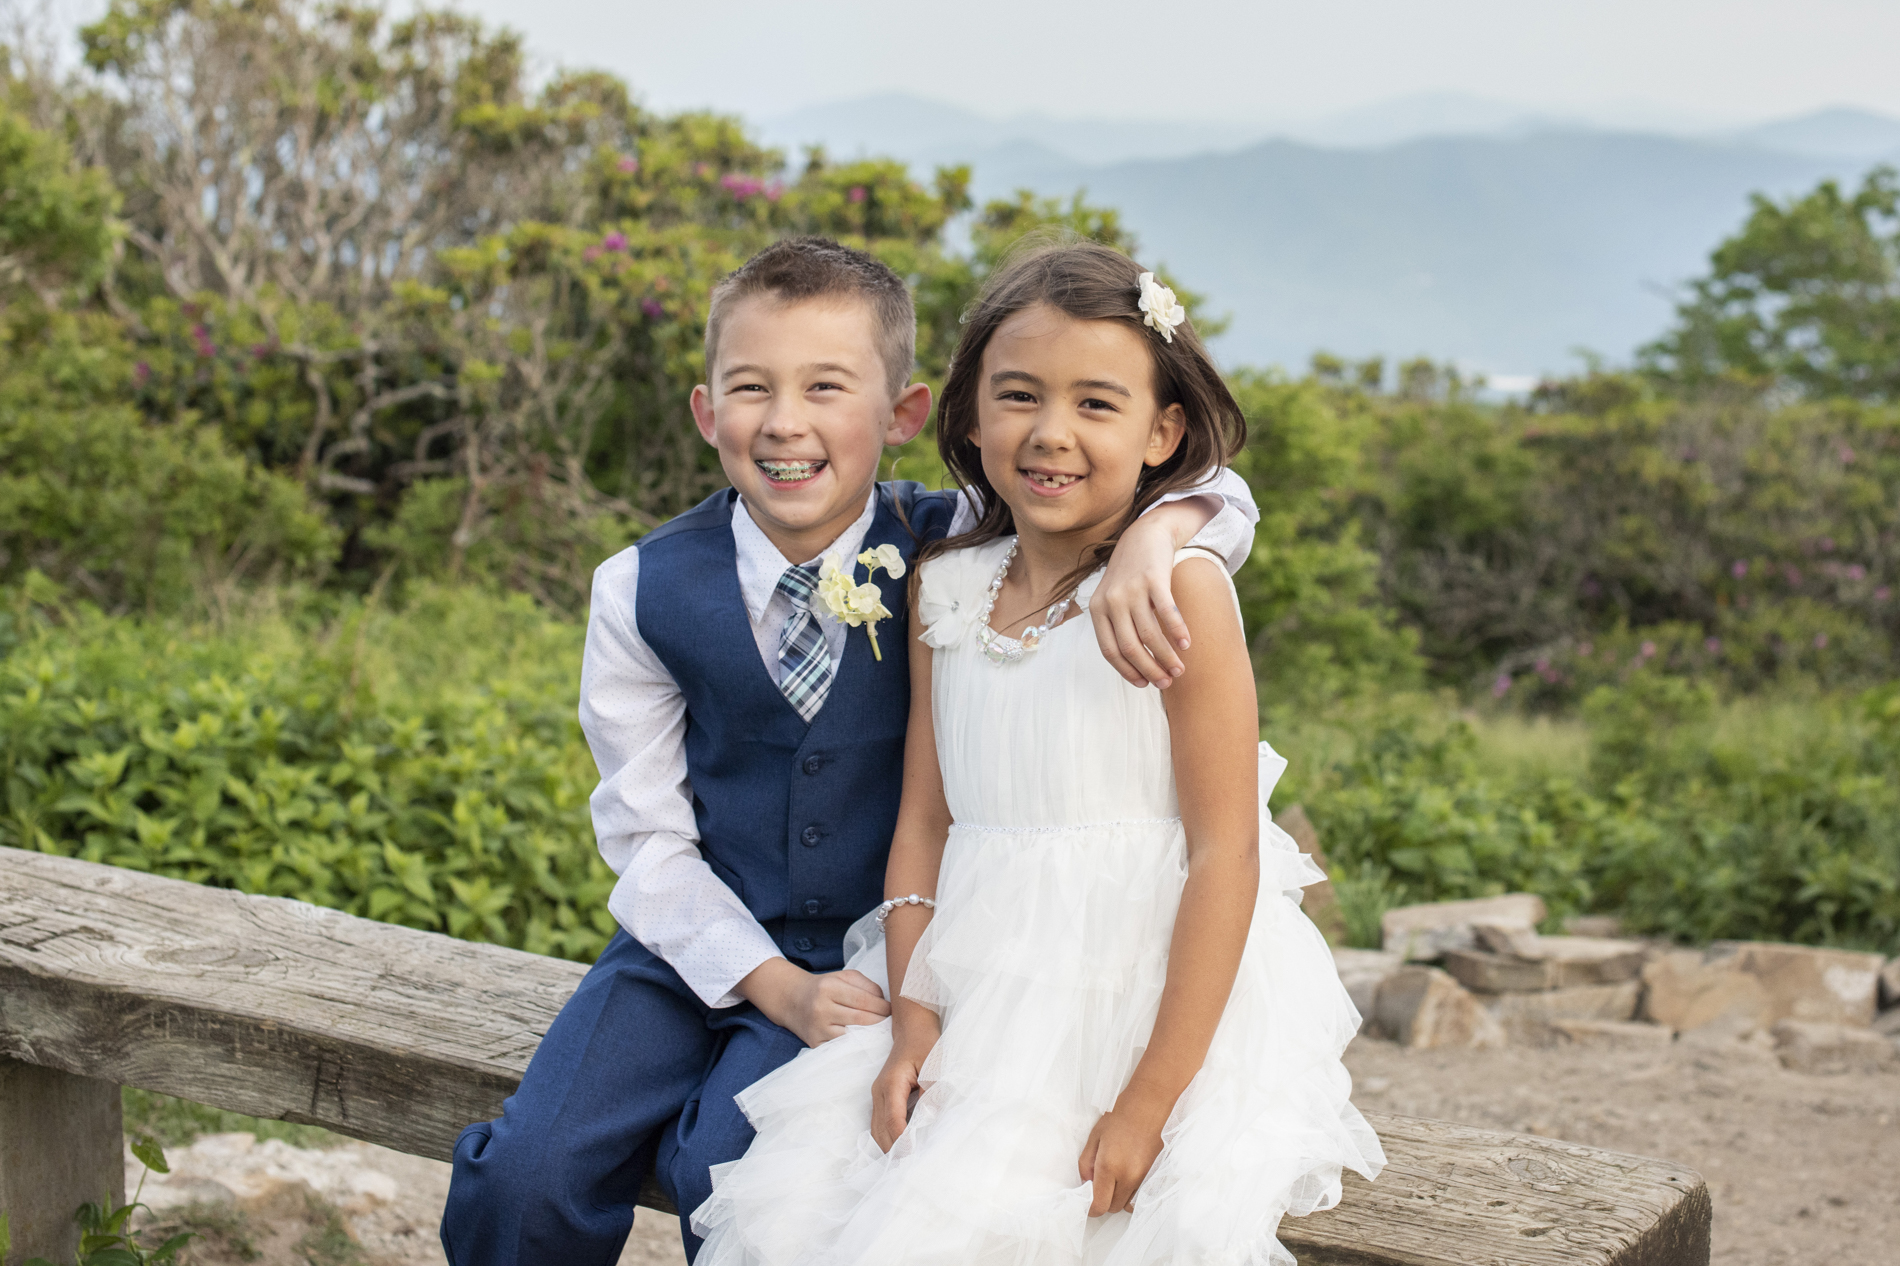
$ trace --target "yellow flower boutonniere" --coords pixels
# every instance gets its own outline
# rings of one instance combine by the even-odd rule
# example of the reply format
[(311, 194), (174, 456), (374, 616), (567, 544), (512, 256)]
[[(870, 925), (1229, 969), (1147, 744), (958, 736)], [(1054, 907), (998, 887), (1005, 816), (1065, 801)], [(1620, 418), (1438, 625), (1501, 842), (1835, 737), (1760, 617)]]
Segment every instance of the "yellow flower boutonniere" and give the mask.
[[(882, 660), (875, 632), (876, 621), (893, 615), (882, 603), (880, 589), (870, 580), (880, 566), (894, 579), (905, 575), (906, 565), (896, 546), (885, 544), (861, 552), (847, 570), (836, 556), (828, 555), (823, 559), (817, 590), (820, 598), (833, 618), (851, 627), (862, 625), (866, 628), (875, 658)], [(853, 574), (860, 563), (868, 570), (865, 583), (856, 582)]]

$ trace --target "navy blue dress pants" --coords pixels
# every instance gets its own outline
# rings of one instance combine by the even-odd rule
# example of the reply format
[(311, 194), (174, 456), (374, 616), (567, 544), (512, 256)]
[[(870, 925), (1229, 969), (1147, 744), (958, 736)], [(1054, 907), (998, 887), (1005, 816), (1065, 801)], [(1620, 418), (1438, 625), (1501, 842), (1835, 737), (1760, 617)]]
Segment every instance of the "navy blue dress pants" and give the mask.
[(710, 1167), (741, 1157), (755, 1133), (733, 1100), (738, 1092), (798, 1054), (803, 1042), (747, 1004), (714, 1011), (697, 998), (671, 967), (621, 930), (610, 943), (553, 1023), (499, 1119), (469, 1126), (457, 1140), (441, 1235), (450, 1266), (613, 1266), (632, 1225), (634, 1200), (650, 1168), (680, 1210), (681, 1231), (689, 1261), (700, 1247), (686, 1220), (711, 1192)]

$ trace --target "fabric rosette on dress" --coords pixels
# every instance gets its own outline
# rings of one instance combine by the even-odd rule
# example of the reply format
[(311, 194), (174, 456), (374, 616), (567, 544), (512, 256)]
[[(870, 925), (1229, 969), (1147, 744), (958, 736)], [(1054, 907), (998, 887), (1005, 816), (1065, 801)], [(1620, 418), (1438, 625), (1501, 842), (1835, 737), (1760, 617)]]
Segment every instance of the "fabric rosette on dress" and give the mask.
[[(1275, 1237), (1280, 1220), (1336, 1204), (1343, 1168), (1374, 1177), (1385, 1160), (1375, 1136), (1353, 1105), (1340, 1054), (1360, 1025), (1322, 937), (1299, 908), (1300, 888), (1324, 876), (1271, 821), (1263, 806), (1286, 762), (1260, 745), (1261, 887), (1239, 974), (1204, 1066), (1176, 1105), (1132, 1212), (1090, 1219), (1091, 1190), (1076, 1168), (1087, 1133), (1114, 1102), (1144, 1051), (1165, 983), (1170, 938), (1188, 863), (1172, 778), (1166, 718), (1156, 691), (1131, 688), (1100, 657), (1088, 621), (1071, 618), (1019, 663), (988, 663), (970, 633), (1008, 541), (950, 554), (925, 566), (918, 603), (927, 642), (935, 648), (932, 697), (940, 762), (953, 817), (932, 918), (907, 971), (904, 994), (940, 1012), (944, 1030), (923, 1071), (924, 1090), (906, 1132), (886, 1156), (869, 1135), (870, 1084), (890, 1051), (890, 1022), (852, 1029), (754, 1084), (738, 1100), (759, 1134), (745, 1158), (715, 1171), (714, 1194), (693, 1216), (706, 1241), (699, 1266), (1162, 1266), (1262, 1266), (1293, 1261)], [(853, 966), (885, 984), (883, 938), (867, 917), (846, 942)]]

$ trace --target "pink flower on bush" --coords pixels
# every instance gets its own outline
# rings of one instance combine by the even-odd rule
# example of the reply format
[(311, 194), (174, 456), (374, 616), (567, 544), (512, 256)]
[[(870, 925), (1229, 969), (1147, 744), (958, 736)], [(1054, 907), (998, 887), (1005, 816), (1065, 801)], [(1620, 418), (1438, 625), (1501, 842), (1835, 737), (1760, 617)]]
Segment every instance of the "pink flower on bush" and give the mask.
[(1732, 565), (1730, 570), (1733, 577), (1739, 579), (1746, 577), (1748, 573), (1748, 565), (1745, 561), (1737, 560)]
[(1495, 698), (1502, 698), (1508, 693), (1512, 686), (1513, 682), (1510, 674), (1500, 674), (1493, 682), (1492, 693)]
[(631, 156), (622, 156), (617, 163), (617, 167), (620, 172), (627, 174), (636, 173), (639, 169), (639, 164), (637, 159)]
[(133, 374), (135, 383), (140, 386), (146, 385), (151, 377), (151, 370), (149, 364), (144, 361), (140, 361), (135, 364)]
[(1709, 637), (1705, 639), (1704, 646), (1705, 651), (1711, 655), (1720, 655), (1722, 646), (1720, 639), (1713, 637)]
[(602, 253), (600, 245), (590, 245), (583, 250), (583, 259), (590, 262), (597, 260)]
[(1589, 641), (1585, 641), (1578, 646), (1578, 655), (1582, 658), (1590, 658), (1593, 654), (1593, 643)]
[(1784, 574), (1788, 584), (1792, 587), (1799, 587), (1803, 581), (1803, 576), (1800, 570), (1791, 564), (1784, 569)]
[(867, 192), (864, 186), (852, 186), (848, 192), (848, 197), (849, 201), (855, 204), (864, 202), (867, 196)]
[(1891, 591), (1889, 587), (1884, 585), (1875, 589), (1873, 596), (1875, 601), (1885, 603), (1891, 595)]
[(608, 234), (602, 241), (601, 246), (606, 250), (612, 252), (618, 252), (626, 250), (628, 246), (628, 239), (623, 233), (616, 231)]
[(1829, 643), (1829, 636), (1824, 632), (1816, 634), (1813, 640), (1813, 644), (1816, 649), (1825, 649)]
[(664, 314), (664, 309), (658, 300), (651, 297), (647, 297), (641, 301), (640, 307), (643, 313), (650, 319), (660, 319)]
[(785, 187), (782, 181), (774, 181), (769, 183), (765, 188), (765, 195), (769, 201), (776, 202), (782, 197)]
[(704, 178), (709, 172), (711, 168), (704, 162), (697, 162), (694, 166), (694, 173), (696, 177)]
[(765, 183), (758, 178), (734, 173), (729, 173), (721, 178), (720, 184), (736, 197), (744, 199), (765, 191)]
[(1653, 657), (1657, 654), (1657, 645), (1652, 641), (1645, 640), (1641, 645), (1640, 650), (1640, 657), (1646, 660)]
[(1851, 465), (1856, 461), (1857, 457), (1855, 450), (1846, 444), (1841, 444), (1838, 450), (1839, 459), (1845, 465)]
[(1832, 552), (1835, 548), (1835, 540), (1831, 537), (1822, 537), (1818, 545), (1823, 553)]
[(1865, 579), (1866, 573), (1864, 566), (1857, 564), (1850, 564), (1846, 569), (1846, 574), (1849, 579), (1856, 582)]
[(210, 338), (207, 328), (200, 323), (192, 327), (191, 335), (195, 343), (198, 356), (202, 358), (210, 358), (216, 355), (216, 348)]

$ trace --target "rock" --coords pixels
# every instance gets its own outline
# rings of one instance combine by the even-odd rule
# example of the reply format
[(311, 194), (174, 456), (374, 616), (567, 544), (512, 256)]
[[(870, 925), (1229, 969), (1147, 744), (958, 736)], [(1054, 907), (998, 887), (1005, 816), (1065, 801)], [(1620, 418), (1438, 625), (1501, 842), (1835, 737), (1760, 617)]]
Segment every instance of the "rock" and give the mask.
[[(1338, 905), (1329, 879), (1308, 886), (1303, 891), (1301, 906), (1331, 945), (1344, 945), (1347, 935), (1343, 914)], [(1295, 804), (1276, 816), (1273, 822), (1293, 839), (1301, 852), (1311, 857), (1322, 870), (1329, 870), (1316, 830), (1301, 805)]]
[(1401, 955), (1384, 951), (1335, 947), (1332, 952), (1338, 974), (1362, 1019), (1370, 1021), (1374, 1016), (1378, 987), (1383, 980), (1404, 964)]
[(1540, 939), (1534, 927), (1530, 927), (1474, 923), (1471, 928), (1479, 948), (1496, 954), (1528, 959), (1540, 958), (1537, 947)]
[(1538, 992), (1552, 987), (1548, 963), (1494, 952), (1451, 949), (1443, 954), (1443, 968), (1465, 987), (1478, 993), (1495, 994), (1518, 992)]
[(1748, 942), (1718, 942), (1705, 951), (1680, 950), (1663, 953), (1644, 968), (1645, 1018), (1678, 1030), (1692, 1029), (1729, 1015), (1747, 1016), (1764, 1028), (1786, 1019), (1825, 1024), (1870, 1025), (1875, 1015), (1875, 991), (1882, 960), (1876, 955), (1812, 947)]
[(1861, 1026), (1783, 1020), (1772, 1026), (1776, 1054), (1784, 1068), (1808, 1074), (1839, 1074), (1851, 1072), (1874, 1072), (1900, 1068), (1900, 1052), (1892, 1039)]
[(1505, 1032), (1474, 996), (1441, 969), (1407, 964), (1390, 973), (1378, 986), (1373, 1015), (1379, 1031), (1405, 1046), (1422, 1049), (1456, 1047), (1482, 1049), (1505, 1045)]
[(1532, 993), (1504, 994), (1486, 1000), (1488, 1008), (1512, 1043), (1535, 1046), (1549, 1045), (1562, 1039), (1553, 1026), (1560, 1021), (1628, 1021), (1634, 1018), (1642, 990), (1636, 980), (1618, 984), (1577, 986)]
[(1652, 1024), (1630, 1021), (1556, 1019), (1548, 1022), (1547, 1027), (1553, 1037), (1562, 1043), (1613, 1049), (1634, 1049), (1667, 1047), (1674, 1041), (1672, 1030)]
[(1877, 1017), (1872, 1026), (1873, 1030), (1886, 1036), (1900, 1039), (1900, 1007), (1895, 1007), (1883, 1012)]
[(1382, 919), (1382, 948), (1403, 954), (1410, 962), (1440, 958), (1447, 949), (1469, 950), (1479, 948), (1473, 925), (1486, 925), (1497, 928), (1534, 929), (1547, 913), (1543, 900), (1533, 894), (1512, 894), (1486, 899), (1440, 902), (1396, 908), (1386, 911)]
[(1613, 915), (1572, 915), (1563, 922), (1564, 934), (1577, 937), (1619, 939), (1623, 937), (1623, 927), (1620, 917)]
[(1492, 945), (1515, 943), (1521, 947), (1517, 953), (1448, 950), (1444, 957), (1445, 969), (1467, 987), (1483, 993), (1527, 992), (1637, 980), (1649, 953), (1639, 942), (1580, 937), (1541, 937), (1514, 929), (1508, 938), (1492, 928), (1480, 926), (1475, 930), (1480, 940)]
[(1887, 960), (1882, 968), (1879, 977), (1879, 1007), (1884, 1008), (1900, 1008), (1900, 956)]

